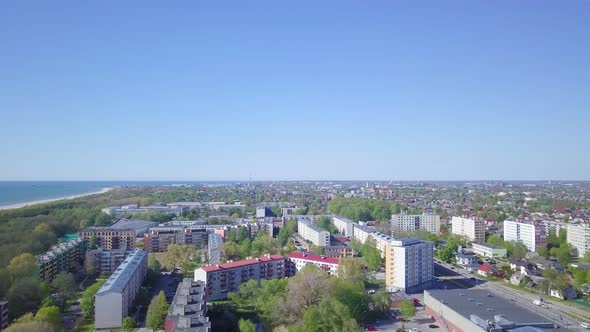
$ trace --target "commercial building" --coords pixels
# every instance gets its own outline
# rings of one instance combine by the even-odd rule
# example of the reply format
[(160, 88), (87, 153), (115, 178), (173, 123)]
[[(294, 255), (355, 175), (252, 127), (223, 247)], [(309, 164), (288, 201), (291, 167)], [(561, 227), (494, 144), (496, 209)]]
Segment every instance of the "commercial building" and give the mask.
[(297, 221), (297, 230), (299, 235), (304, 239), (311, 242), (317, 246), (324, 247), (330, 245), (330, 233), (316, 225), (314, 222), (302, 219)]
[(207, 247), (208, 259), (209, 264), (220, 264), (223, 253), (224, 248), (223, 245), (223, 238), (219, 234), (213, 233), (208, 234), (208, 243)]
[(96, 236), (96, 240), (97, 246), (107, 250), (120, 249), (133, 250), (135, 247), (135, 239), (136, 231), (133, 229), (114, 229), (107, 227), (88, 227), (79, 231), (78, 235), (88, 243), (89, 243), (94, 236)]
[(170, 304), (168, 312), (165, 321), (165, 332), (211, 332), (211, 324), (207, 316), (207, 307), (205, 297), (205, 283), (200, 281), (193, 282), (191, 278), (185, 278), (178, 286), (175, 295)]
[(118, 249), (108, 250), (102, 248), (86, 251), (86, 257), (85, 264), (87, 273), (91, 273), (90, 269), (92, 269), (95, 274), (107, 273), (109, 274), (114, 272), (125, 259), (129, 254), (133, 252), (125, 249)]
[(440, 216), (435, 214), (409, 215), (411, 214), (393, 214), (390, 221), (392, 234), (405, 233), (421, 230), (425, 230), (431, 233), (436, 234), (440, 233)]
[(504, 233), (504, 241), (515, 241), (524, 244), (531, 252), (535, 252), (539, 246), (543, 246), (547, 244), (545, 228), (544, 226), (540, 224), (520, 222), (518, 221), (506, 220), (504, 223), (503, 235)]
[(322, 255), (322, 256), (309, 253), (305, 252), (294, 252), (289, 254), (289, 266), (290, 270), (289, 274), (293, 275), (298, 272), (307, 265), (311, 265), (315, 266), (320, 269), (325, 271), (331, 275), (337, 275), (339, 266), (339, 258), (333, 258)]
[(86, 244), (82, 238), (76, 238), (53, 246), (46, 252), (36, 257), (39, 268), (39, 274), (40, 280), (49, 282), (53, 280), (58, 273), (71, 271), (76, 268), (81, 266), (84, 260), (84, 253), (86, 249)]
[(567, 227), (567, 243), (571, 245), (574, 249), (578, 257), (583, 257), (586, 252), (590, 251), (590, 224), (569, 224)]
[(225, 299), (229, 292), (237, 292), (241, 284), (251, 279), (257, 280), (282, 278), (290, 275), (287, 259), (280, 255), (266, 255), (264, 256), (222, 264), (210, 265), (199, 268), (194, 271), (194, 281), (202, 281), (206, 283), (206, 299), (209, 301)]
[(123, 318), (129, 314), (129, 310), (146, 275), (147, 271), (147, 252), (137, 249), (132, 252), (114, 272), (98, 291), (95, 296), (95, 322), (94, 327), (96, 330), (121, 328)]
[(506, 248), (490, 244), (482, 243), (472, 243), (473, 252), (477, 255), (490, 258), (501, 258), (506, 257), (507, 253)]
[(108, 227), (111, 229), (133, 229), (135, 232), (135, 237), (140, 237), (147, 233), (151, 227), (155, 227), (159, 224), (157, 222), (142, 220), (132, 219), (120, 218), (110, 225)]
[(152, 227), (149, 232), (143, 235), (144, 247), (149, 253), (156, 252), (167, 252), (169, 244), (190, 245), (198, 249), (203, 249), (207, 243), (208, 234), (206, 229), (202, 228), (197, 228), (178, 226), (163, 226), (159, 227)]
[(0, 330), (4, 329), (9, 326), (8, 306), (8, 302), (0, 299)]
[(466, 332), (491, 331), (495, 332), (512, 331), (545, 331), (554, 329), (555, 325), (547, 320), (543, 316), (538, 315), (511, 301), (492, 294), (488, 290), (472, 289), (453, 289), (451, 290), (430, 290), (424, 291), (424, 301), (426, 314), (434, 319), (443, 331)]
[(336, 228), (337, 228), (339, 233), (349, 238), (353, 237), (354, 227), (354, 222), (347, 218), (340, 216), (336, 215), (332, 216), (332, 222)]
[(451, 221), (452, 231), (451, 229), (452, 234), (455, 234), (466, 238), (473, 242), (478, 242), (482, 243), (485, 242), (485, 232), (486, 224), (485, 220), (477, 220), (453, 216)]
[(405, 238), (407, 239), (393, 240), (389, 241), (385, 251), (386, 286), (388, 290), (393, 291), (401, 290), (407, 293), (412, 293), (423, 290), (425, 287), (429, 287), (434, 279), (434, 249), (433, 242), (429, 241), (425, 241), (415, 238)]

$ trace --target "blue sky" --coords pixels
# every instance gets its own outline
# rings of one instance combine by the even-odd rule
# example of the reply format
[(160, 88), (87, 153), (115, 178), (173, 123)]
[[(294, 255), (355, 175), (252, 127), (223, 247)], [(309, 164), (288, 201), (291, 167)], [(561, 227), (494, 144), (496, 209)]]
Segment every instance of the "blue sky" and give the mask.
[(590, 1), (465, 1), (226, 1), (158, 3), (146, 1), (42, 2), (17, 1), (0, 3), (0, 180), (213, 180), (252, 179), (261, 180), (334, 179), (431, 180), (490, 179), (590, 179), (590, 106)]

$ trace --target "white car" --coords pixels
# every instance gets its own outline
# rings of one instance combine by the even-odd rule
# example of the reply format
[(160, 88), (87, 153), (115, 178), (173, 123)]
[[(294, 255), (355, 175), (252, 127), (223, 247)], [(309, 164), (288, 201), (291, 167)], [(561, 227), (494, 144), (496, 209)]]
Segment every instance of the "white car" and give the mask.
[(581, 327), (585, 329), (590, 329), (590, 324), (588, 323), (583, 322), (580, 324), (580, 328)]

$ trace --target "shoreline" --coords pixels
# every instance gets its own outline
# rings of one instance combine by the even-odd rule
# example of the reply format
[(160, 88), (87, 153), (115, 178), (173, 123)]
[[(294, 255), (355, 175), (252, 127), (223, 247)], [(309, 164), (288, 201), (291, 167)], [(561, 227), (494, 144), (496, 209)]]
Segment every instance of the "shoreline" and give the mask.
[(68, 200), (94, 195), (101, 194), (105, 193), (114, 189), (116, 187), (107, 187), (97, 191), (80, 194), (67, 196), (63, 197), (51, 198), (40, 200), (31, 201), (0, 206), (0, 210), (5, 210), (16, 209), (29, 206), (47, 203), (59, 201), (64, 200)]

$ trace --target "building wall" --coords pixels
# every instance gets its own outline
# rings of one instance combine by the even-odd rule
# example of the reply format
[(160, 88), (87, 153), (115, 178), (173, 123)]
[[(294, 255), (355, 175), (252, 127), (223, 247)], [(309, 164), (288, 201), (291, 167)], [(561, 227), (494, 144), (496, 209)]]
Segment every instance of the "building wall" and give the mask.
[(8, 306), (8, 302), (6, 301), (1, 301), (0, 299), (0, 330), (4, 329), (5, 328), (9, 325)]
[(472, 246), (473, 249), (475, 254), (480, 256), (494, 258), (499, 258), (506, 257), (508, 251), (504, 248), (492, 248), (485, 245), (480, 244), (476, 243), (473, 243)]
[(353, 222), (345, 218), (337, 216), (333, 216), (332, 218), (332, 222), (339, 232), (345, 236), (349, 237), (349, 238), (353, 236), (353, 232), (354, 224)]
[(311, 222), (303, 220), (299, 220), (297, 223), (298, 227), (298, 234), (306, 240), (311, 242), (317, 246), (324, 247), (330, 245), (330, 233), (326, 231), (321, 229), (317, 226)]
[(507, 220), (504, 223), (504, 241), (513, 241), (520, 242), (526, 246), (532, 252), (536, 251), (537, 247), (546, 244), (546, 236), (544, 226)]
[(95, 297), (95, 323), (94, 327), (98, 330), (103, 329), (119, 328), (122, 326), (123, 312), (123, 305), (122, 294), (118, 293), (111, 293)]
[(450, 332), (472, 332), (485, 331), (477, 325), (434, 298), (426, 290), (424, 293), (424, 303), (426, 307), (426, 312), (430, 317), (434, 318), (438, 325), (445, 330), (445, 329)]
[(391, 230), (393, 234), (402, 232), (402, 233), (415, 231), (420, 230), (425, 230), (431, 233), (436, 234), (440, 233), (440, 216), (432, 214), (414, 215), (400, 214), (392, 215), (390, 222), (391, 224)]
[(100, 227), (96, 228), (89, 228), (83, 229), (78, 232), (79, 236), (88, 242), (93, 237), (91, 236), (96, 235), (97, 243), (98, 246), (108, 250), (115, 249), (120, 249), (133, 250), (135, 247), (135, 230), (129, 229), (112, 229), (105, 227)]
[(583, 257), (586, 252), (590, 250), (590, 226), (586, 224), (585, 225), (579, 224), (581, 225), (567, 225), (567, 243), (571, 245), (575, 250), (578, 257)]
[(452, 227), (451, 233), (456, 235), (463, 236), (473, 242), (485, 242), (485, 220), (475, 220), (459, 217), (454, 216), (451, 221)]
[(407, 292), (415, 292), (431, 285), (434, 275), (433, 243), (429, 241), (411, 240), (391, 240), (386, 249), (385, 261), (386, 269), (386, 285), (389, 290), (401, 290)]
[(309, 260), (302, 259), (296, 258), (289, 258), (292, 264), (295, 269), (296, 270), (292, 272), (298, 272), (306, 266), (311, 265), (315, 266), (320, 269), (325, 271), (331, 275), (338, 275), (338, 270), (339, 264), (334, 264)]

